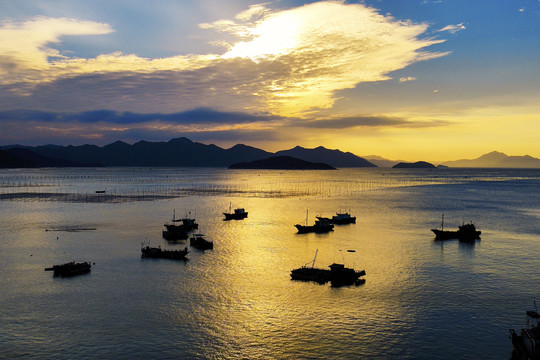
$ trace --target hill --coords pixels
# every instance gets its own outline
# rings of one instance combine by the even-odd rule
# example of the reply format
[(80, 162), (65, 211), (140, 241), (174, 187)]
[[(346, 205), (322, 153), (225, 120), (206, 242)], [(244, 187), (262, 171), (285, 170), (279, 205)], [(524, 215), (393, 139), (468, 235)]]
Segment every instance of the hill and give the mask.
[(487, 154), (485, 154), (475, 159), (464, 159), (460, 160), (443, 162), (442, 165), (450, 167), (468, 167), (491, 168), (540, 168), (540, 159), (535, 158), (527, 155), (523, 156), (509, 156), (500, 152), (494, 151)]
[[(80, 162), (62, 159), (54, 158), (43, 156), (37, 153), (26, 148), (13, 147), (8, 149), (3, 152), (8, 154), (13, 157), (19, 160), (25, 166), (9, 166), (12, 167), (78, 167), (91, 166), (95, 167), (102, 165), (95, 163), (89, 163), (85, 164)], [(0, 167), (5, 167), (6, 163), (0, 160)]]
[(0, 168), (32, 168), (37, 166), (31, 161), (26, 159), (24, 159), (6, 150), (0, 150)]
[(132, 166), (195, 167), (199, 166), (206, 167), (224, 167), (239, 161), (250, 161), (267, 157), (273, 154), (259, 149), (240, 144), (228, 149), (223, 149), (213, 144), (209, 145), (194, 142), (186, 138), (178, 138), (165, 142), (154, 142), (140, 141), (132, 145), (120, 141), (101, 147), (90, 145), (57, 147), (41, 146), (30, 148), (34, 152), (46, 157), (85, 163), (98, 163), (104, 166)]
[(279, 151), (274, 154), (277, 156), (289, 156), (311, 162), (321, 162), (329, 164), (336, 167), (377, 167), (377, 166), (363, 158), (357, 156), (349, 152), (343, 152), (339, 150), (333, 150), (327, 149), (321, 146), (313, 149), (309, 149), (298, 146), (291, 149)]
[(415, 168), (434, 168), (436, 167), (432, 164), (424, 161), (419, 161), (417, 162), (412, 163), (402, 162), (397, 164), (392, 167), (393, 168), (410, 168), (408, 169)]
[(276, 156), (265, 159), (247, 162), (232, 164), (228, 169), (264, 169), (287, 170), (336, 170), (335, 168), (327, 164), (321, 163), (314, 163), (288, 156)]
[[(275, 154), (256, 148), (242, 144), (238, 144), (228, 149), (224, 149), (212, 144), (206, 145), (182, 137), (165, 142), (154, 142), (140, 141), (132, 145), (118, 141), (102, 147), (94, 145), (68, 146), (48, 145), (32, 147), (27, 146), (23, 149), (28, 152), (26, 159), (41, 157), (50, 160), (38, 162), (37, 166), (82, 166), (79, 164), (94, 164), (100, 166), (134, 166), (163, 167), (227, 167), (233, 163), (246, 162), (265, 159), (274, 155), (279, 156), (284, 155), (291, 156), (305, 161), (317, 163), (326, 163), (336, 167), (375, 167), (371, 163), (350, 153), (345, 153), (338, 150), (330, 150), (320, 147), (313, 149), (306, 149), (299, 147), (288, 150), (280, 151)], [(12, 149), (16, 146), (6, 146), (2, 149)], [(55, 161), (57, 165), (50, 165)], [(6, 159), (5, 165), (9, 164)]]
[[(298, 146), (273, 153), (242, 144), (238, 144), (228, 149), (224, 149), (213, 144), (208, 145), (192, 141), (184, 137), (173, 139), (167, 142), (156, 142), (140, 141), (131, 145), (120, 140), (102, 147), (94, 145), (66, 146), (52, 145), (32, 146), (13, 145), (0, 147), (3, 152), (0, 155), (0, 167), (53, 167), (80, 166), (137, 166), (160, 167), (227, 167), (232, 164), (266, 159), (272, 156), (289, 156), (312, 163), (324, 163), (337, 168), (352, 167), (392, 167), (399, 163), (402, 168), (406, 162), (389, 160), (374, 155), (363, 158), (349, 152), (327, 149), (321, 146), (311, 149)], [(529, 156), (509, 156), (495, 151), (475, 159), (450, 161), (439, 164), (449, 167), (528, 168), (540, 168), (540, 159)]]
[(383, 167), (390, 168), (397, 164), (401, 162), (406, 162), (403, 160), (389, 160), (377, 155), (369, 155), (367, 156), (363, 156), (362, 158), (366, 159), (366, 160), (375, 165), (378, 167)]

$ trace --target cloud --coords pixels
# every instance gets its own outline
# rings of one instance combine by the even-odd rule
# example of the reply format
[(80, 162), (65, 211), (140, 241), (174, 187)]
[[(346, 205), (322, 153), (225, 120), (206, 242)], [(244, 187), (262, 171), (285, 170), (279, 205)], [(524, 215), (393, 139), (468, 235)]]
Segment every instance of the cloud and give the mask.
[(399, 80), (400, 83), (404, 82), (413, 81), (418, 80), (416, 79), (418, 78), (414, 77), (408, 76), (410, 77), (401, 77)]
[(235, 112), (222, 112), (205, 108), (199, 108), (183, 112), (167, 114), (157, 113), (149, 113), (145, 114), (129, 112), (119, 112), (108, 110), (97, 110), (74, 113), (60, 113), (40, 111), (24, 110), (0, 111), (0, 122), (13, 121), (19, 122), (19, 124), (30, 121), (48, 123), (89, 123), (132, 124), (161, 121), (173, 124), (242, 124), (273, 121), (280, 118), (279, 117), (268, 115), (256, 115), (247, 113)]
[(70, 61), (67, 57), (49, 46), (50, 44), (59, 43), (61, 36), (70, 35), (100, 35), (112, 33), (113, 29), (108, 24), (67, 18), (56, 18), (37, 17), (18, 23), (9, 21), (3, 22), (0, 27), (0, 83), (5, 84), (29, 83), (52, 80), (56, 75), (49, 70), (55, 66), (50, 63), (51, 59), (58, 61)]
[(418, 128), (425, 127), (433, 127), (446, 125), (449, 123), (437, 120), (429, 121), (413, 121), (405, 118), (381, 116), (352, 116), (350, 117), (342, 117), (324, 120), (314, 120), (299, 122), (295, 122), (293, 126), (298, 126), (306, 128), (329, 129), (345, 129), (357, 127), (410, 127)]
[(207, 142), (244, 142), (247, 137), (253, 142), (266, 142), (292, 140), (298, 141), (305, 140), (321, 129), (336, 131), (345, 129), (362, 128), (423, 128), (447, 125), (446, 122), (431, 120), (418, 121), (400, 117), (380, 116), (346, 116), (324, 119), (311, 119), (287, 118), (266, 114), (255, 114), (236, 112), (222, 112), (203, 108), (176, 113), (140, 113), (99, 110), (70, 113), (22, 110), (0, 111), (0, 123), (3, 131), (0, 135), (0, 142), (4, 144), (20, 143), (41, 145), (45, 143), (68, 144), (81, 144), (88, 143), (104, 145), (120, 139), (127, 142), (134, 142), (141, 139), (152, 141), (164, 141), (174, 137), (185, 136), (191, 139)]
[(337, 1), (323, 1), (295, 8), (282, 10), (269, 8), (265, 5), (255, 5), (235, 17), (201, 25), (204, 29), (211, 29), (233, 35), (237, 40), (229, 42), (223, 54), (181, 55), (164, 58), (145, 58), (119, 51), (90, 58), (74, 58), (53, 48), (66, 35), (107, 35), (113, 31), (112, 25), (75, 19), (38, 17), (21, 22), (4, 22), (0, 27), (0, 107), (76, 111), (105, 108), (117, 111), (152, 112), (176, 112), (203, 107), (229, 111), (260, 111), (282, 116), (305, 117), (318, 110), (331, 108), (337, 99), (336, 92), (355, 87), (358, 83), (388, 80), (387, 74), (417, 62), (441, 57), (448, 53), (428, 52), (425, 48), (444, 41), (432, 38), (422, 38), (429, 25), (394, 19), (362, 4), (347, 4)]
[(452, 25), (448, 25), (438, 30), (438, 32), (442, 32), (447, 31), (453, 34), (459, 31), (467, 29), (466, 28), (466, 26), (462, 23), (458, 23), (460, 24)]
[(267, 140), (272, 138), (272, 129), (278, 128), (280, 123), (289, 121), (278, 116), (266, 114), (255, 114), (236, 112), (222, 112), (204, 108), (200, 108), (183, 112), (173, 113), (145, 113), (119, 112), (108, 110), (97, 110), (72, 113), (65, 113), (25, 110), (0, 111), (0, 122), (3, 131), (0, 135), (0, 141), (5, 144), (11, 143), (24, 142), (43, 144), (43, 139), (62, 144), (73, 139), (80, 143), (88, 142), (105, 144), (120, 139), (127, 141), (134, 141), (138, 139), (155, 140), (167, 140), (173, 137), (190, 135), (190, 138), (202, 139), (211, 135), (210, 140), (229, 139), (240, 139), (241, 135), (263, 139), (262, 133), (266, 133)]
[(363, 116), (359, 117), (345, 117), (323, 120), (314, 120), (303, 122), (301, 126), (310, 128), (329, 129), (342, 129), (356, 127), (360, 126), (365, 127), (399, 125), (406, 123), (406, 120), (395, 118), (384, 117), (368, 116)]

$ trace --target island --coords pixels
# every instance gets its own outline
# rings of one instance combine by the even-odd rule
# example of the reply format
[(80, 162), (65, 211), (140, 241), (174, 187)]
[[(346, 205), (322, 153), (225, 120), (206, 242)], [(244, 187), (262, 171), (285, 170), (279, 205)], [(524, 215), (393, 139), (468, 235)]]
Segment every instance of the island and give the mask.
[(423, 161), (417, 161), (419, 162), (410, 163), (402, 162), (397, 164), (392, 167), (394, 168), (436, 168), (433, 164)]
[(265, 159), (248, 162), (242, 162), (233, 164), (228, 167), (228, 169), (264, 169), (287, 170), (337, 170), (333, 166), (323, 163), (314, 163), (288, 156), (276, 156), (274, 157), (270, 157)]

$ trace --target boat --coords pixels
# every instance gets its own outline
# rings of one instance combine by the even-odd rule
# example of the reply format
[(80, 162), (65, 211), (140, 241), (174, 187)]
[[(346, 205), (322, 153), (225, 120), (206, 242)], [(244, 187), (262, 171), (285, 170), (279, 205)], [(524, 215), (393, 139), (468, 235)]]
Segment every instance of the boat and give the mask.
[(163, 231), (162, 235), (164, 239), (171, 240), (183, 240), (188, 238), (188, 232), (198, 228), (198, 224), (194, 221), (196, 219), (188, 218), (187, 214), (185, 218), (177, 219), (175, 217), (175, 210), (173, 210), (173, 218), (168, 222), (164, 224), (166, 230)]
[(224, 221), (225, 220), (240, 220), (244, 219), (248, 217), (248, 212), (246, 212), (244, 208), (240, 208), (234, 209), (234, 212), (231, 211), (231, 204), (229, 207), (229, 212), (227, 213), (223, 213), (225, 217)]
[(342, 264), (334, 263), (329, 266), (330, 268), (330, 281), (332, 286), (335, 287), (350, 285), (355, 284), (357, 285), (365, 282), (365, 279), (360, 279), (360, 277), (366, 275), (365, 270), (358, 271), (351, 268), (347, 268)]
[(520, 329), (519, 334), (513, 329), (510, 329), (510, 336), (513, 346), (512, 359), (540, 360), (540, 331), (539, 320), (540, 316), (536, 308), (536, 302), (534, 301), (535, 310), (526, 311), (527, 319), (527, 324), (529, 324), (529, 317), (535, 319), (536, 319), (536, 325), (529, 326), (525, 328)]
[(317, 217), (317, 219), (313, 225), (307, 225), (308, 221), (308, 215), (306, 215), (306, 225), (296, 224), (295, 226), (299, 233), (309, 233), (313, 232), (318, 233), (326, 233), (330, 231), (333, 231), (334, 225), (330, 223), (328, 218), (321, 217)]
[(430, 229), (435, 235), (435, 240), (443, 240), (458, 239), (461, 241), (473, 241), (480, 238), (481, 231), (478, 231), (473, 223), (463, 224), (460, 226), (458, 226), (458, 230), (454, 231), (444, 230), (444, 213), (442, 217), (441, 227), (438, 229)]
[(190, 239), (190, 246), (191, 246), (197, 249), (202, 250), (213, 249), (213, 241), (209, 240), (207, 240), (203, 234), (194, 234)]
[(329, 223), (338, 225), (356, 223), (356, 217), (350, 215), (352, 214), (348, 213), (335, 213), (337, 214), (331, 217), (333, 218), (328, 218)]
[(530, 310), (526, 311), (527, 316), (528, 316), (535, 319), (540, 319), (540, 314), (539, 314), (537, 309), (536, 300), (533, 300), (533, 302), (535, 310)]
[(327, 283), (330, 279), (330, 271), (326, 269), (315, 268), (314, 266), (318, 252), (318, 248), (315, 253), (314, 259), (301, 267), (292, 270), (290, 275), (292, 280), (309, 281), (313, 281), (317, 282), (321, 284)]
[(334, 263), (329, 266), (329, 269), (315, 268), (315, 263), (318, 251), (317, 249), (314, 259), (310, 262), (299, 268), (293, 269), (290, 275), (292, 280), (309, 281), (313, 281), (322, 284), (330, 282), (332, 287), (336, 287), (355, 284), (358, 285), (364, 283), (366, 279), (360, 279), (360, 277), (366, 275), (365, 270), (358, 271), (351, 268), (347, 268), (342, 264)]
[(178, 250), (164, 250), (159, 247), (152, 247), (148, 245), (144, 246), (144, 244), (141, 248), (141, 257), (146, 258), (159, 258), (177, 260), (186, 260), (186, 257), (189, 252), (186, 246), (184, 249)]
[(73, 261), (71, 262), (59, 265), (54, 265), (48, 268), (45, 268), (45, 271), (53, 271), (53, 276), (68, 277), (87, 273), (91, 271), (91, 262), (82, 262), (78, 263)]
[(461, 241), (473, 242), (478, 239), (480, 239), (480, 237), (481, 231), (477, 230), (475, 226), (472, 222), (467, 224), (462, 224), (462, 225), (458, 227), (458, 239)]

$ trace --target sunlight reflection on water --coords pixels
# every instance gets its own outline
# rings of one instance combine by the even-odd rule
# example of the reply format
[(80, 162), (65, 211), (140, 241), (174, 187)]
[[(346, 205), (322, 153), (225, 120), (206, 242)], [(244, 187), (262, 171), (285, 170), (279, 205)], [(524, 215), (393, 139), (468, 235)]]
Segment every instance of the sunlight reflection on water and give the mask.
[[(538, 222), (540, 171), (485, 170), (399, 171), (388, 169), (346, 169), (328, 172), (232, 171), (217, 169), (48, 169), (0, 173), (1, 234), (0, 249), (4, 255), (1, 265), (0, 351), (8, 357), (39, 358), (245, 358), (440, 359), (473, 358), (496, 359), (511, 356), (507, 328), (522, 326), (522, 314), (539, 287)], [(171, 218), (173, 208), (178, 216), (191, 212), (200, 226), (198, 230), (214, 240), (214, 250), (203, 252), (192, 249), (186, 262), (139, 258), (141, 241), (170, 248), (186, 247), (187, 242), (169, 243), (160, 238), (164, 222)], [(367, 271), (365, 285), (339, 288), (290, 280), (290, 270), (310, 262), (318, 249), (316, 265), (323, 268), (336, 261)], [(450, 228), (472, 217), (483, 232), (481, 241), (467, 245), (456, 241), (434, 242), (430, 229), (439, 225), (442, 211)], [(357, 224), (338, 226), (329, 234), (297, 234), (293, 224), (305, 222), (307, 209), (310, 224), (316, 215), (331, 216), (337, 211), (349, 211), (357, 216)], [(54, 278), (42, 268), (71, 260), (95, 261), (91, 274), (69, 279)], [(241, 221), (222, 221), (230, 205), (247, 209), (250, 217)], [(72, 194), (108, 199), (102, 202), (70, 200)], [(42, 196), (41, 192), (63, 194), (60, 198)], [(104, 189), (110, 198), (94, 193)]]

